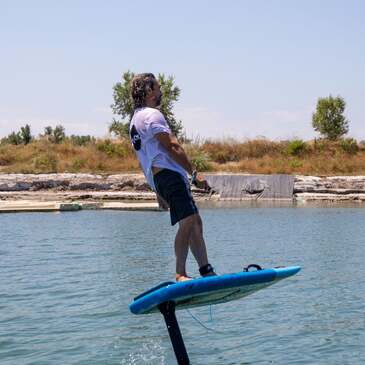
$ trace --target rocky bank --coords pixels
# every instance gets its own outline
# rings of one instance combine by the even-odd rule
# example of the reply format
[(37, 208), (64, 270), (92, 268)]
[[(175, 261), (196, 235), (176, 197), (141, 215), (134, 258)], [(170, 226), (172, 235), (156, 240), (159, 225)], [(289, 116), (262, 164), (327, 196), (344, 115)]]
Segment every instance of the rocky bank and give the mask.
[[(62, 173), (60, 174), (0, 174), (0, 200), (38, 200), (43, 201), (56, 200), (63, 201), (86, 200), (121, 200), (125, 201), (132, 200), (156, 200), (155, 194), (149, 188), (142, 174), (121, 174), (107, 175)], [(308, 176), (294, 176), (293, 200), (310, 201), (314, 200), (327, 201), (365, 201), (365, 176), (334, 176), (330, 177)], [(198, 199), (203, 199), (208, 196), (201, 191), (193, 188), (194, 196)], [(220, 199), (218, 191), (214, 198)]]

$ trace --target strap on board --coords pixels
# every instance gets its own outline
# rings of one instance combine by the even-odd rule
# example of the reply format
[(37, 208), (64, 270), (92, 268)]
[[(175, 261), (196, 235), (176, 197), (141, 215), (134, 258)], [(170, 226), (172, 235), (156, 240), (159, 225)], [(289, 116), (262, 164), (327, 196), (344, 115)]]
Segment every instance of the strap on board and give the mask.
[(260, 265), (256, 264), (251, 264), (246, 267), (242, 269), (244, 270), (242, 271), (248, 272), (253, 270), (249, 270), (252, 268), (255, 268), (257, 272), (258, 271), (262, 270), (262, 267)]

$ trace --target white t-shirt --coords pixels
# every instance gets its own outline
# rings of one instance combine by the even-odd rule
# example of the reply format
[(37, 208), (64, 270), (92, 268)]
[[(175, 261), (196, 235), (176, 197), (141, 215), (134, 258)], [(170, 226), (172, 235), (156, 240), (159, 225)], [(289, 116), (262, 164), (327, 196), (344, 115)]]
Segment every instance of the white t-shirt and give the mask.
[(129, 131), (132, 144), (135, 150), (148, 183), (154, 191), (155, 189), (156, 191), (153, 180), (152, 166), (169, 169), (178, 172), (188, 181), (187, 172), (176, 162), (170, 157), (167, 151), (155, 136), (158, 133), (164, 132), (170, 134), (172, 133), (162, 113), (156, 109), (148, 107), (144, 107), (136, 109), (130, 124), (130, 129)]

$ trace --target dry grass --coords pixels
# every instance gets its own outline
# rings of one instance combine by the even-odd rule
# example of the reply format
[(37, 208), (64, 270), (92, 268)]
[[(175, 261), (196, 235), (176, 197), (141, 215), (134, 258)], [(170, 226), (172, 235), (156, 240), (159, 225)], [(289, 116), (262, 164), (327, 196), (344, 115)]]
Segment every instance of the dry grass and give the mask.
[(227, 139), (220, 141), (215, 141), (207, 140), (202, 145), (202, 149), (209, 154), (212, 160), (218, 163), (223, 163), (235, 161), (239, 161), (243, 159), (251, 158), (256, 159), (268, 155), (275, 155), (281, 152), (283, 147), (281, 142), (274, 142), (264, 139), (249, 140), (242, 142), (232, 139)]
[[(185, 149), (193, 162), (200, 171), (220, 171), (240, 173), (286, 174), (323, 175), (365, 175), (365, 144), (356, 144), (355, 149), (352, 141), (331, 142), (322, 140), (305, 142), (301, 141), (286, 141), (276, 142), (263, 139), (245, 141), (227, 140), (216, 141), (207, 140), (184, 145)], [(68, 141), (61, 144), (53, 144), (46, 140), (37, 140), (25, 146), (21, 145), (17, 146), (5, 144), (0, 145), (0, 173), (37, 173), (70, 172), (105, 173), (134, 172), (140, 171), (139, 165), (129, 141), (97, 140), (84, 146), (77, 146)]]
[(124, 141), (112, 142), (100, 140), (95, 143), (91, 143), (85, 146), (76, 146), (69, 142), (58, 144), (53, 144), (45, 140), (39, 140), (24, 146), (0, 145), (0, 160), (1, 172), (6, 173), (42, 173), (65, 172), (80, 172), (111, 173), (123, 171), (139, 171), (139, 165), (128, 142)]

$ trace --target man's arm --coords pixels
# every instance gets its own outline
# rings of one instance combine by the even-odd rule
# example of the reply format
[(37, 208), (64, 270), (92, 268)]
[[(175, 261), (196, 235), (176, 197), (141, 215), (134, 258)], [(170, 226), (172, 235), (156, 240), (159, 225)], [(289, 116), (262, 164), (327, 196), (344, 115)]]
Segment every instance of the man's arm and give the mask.
[[(164, 147), (168, 152), (171, 157), (191, 175), (194, 170), (192, 165), (189, 159), (184, 150), (177, 140), (175, 136), (168, 133), (162, 132), (154, 135), (157, 139)], [(206, 190), (210, 190), (211, 189), (207, 181), (201, 176), (197, 175), (195, 179), (195, 185), (199, 188)]]
[(193, 171), (193, 167), (186, 154), (184, 150), (177, 140), (176, 136), (166, 133), (158, 133), (154, 135), (157, 139), (164, 147), (168, 152), (171, 157), (191, 175)]

